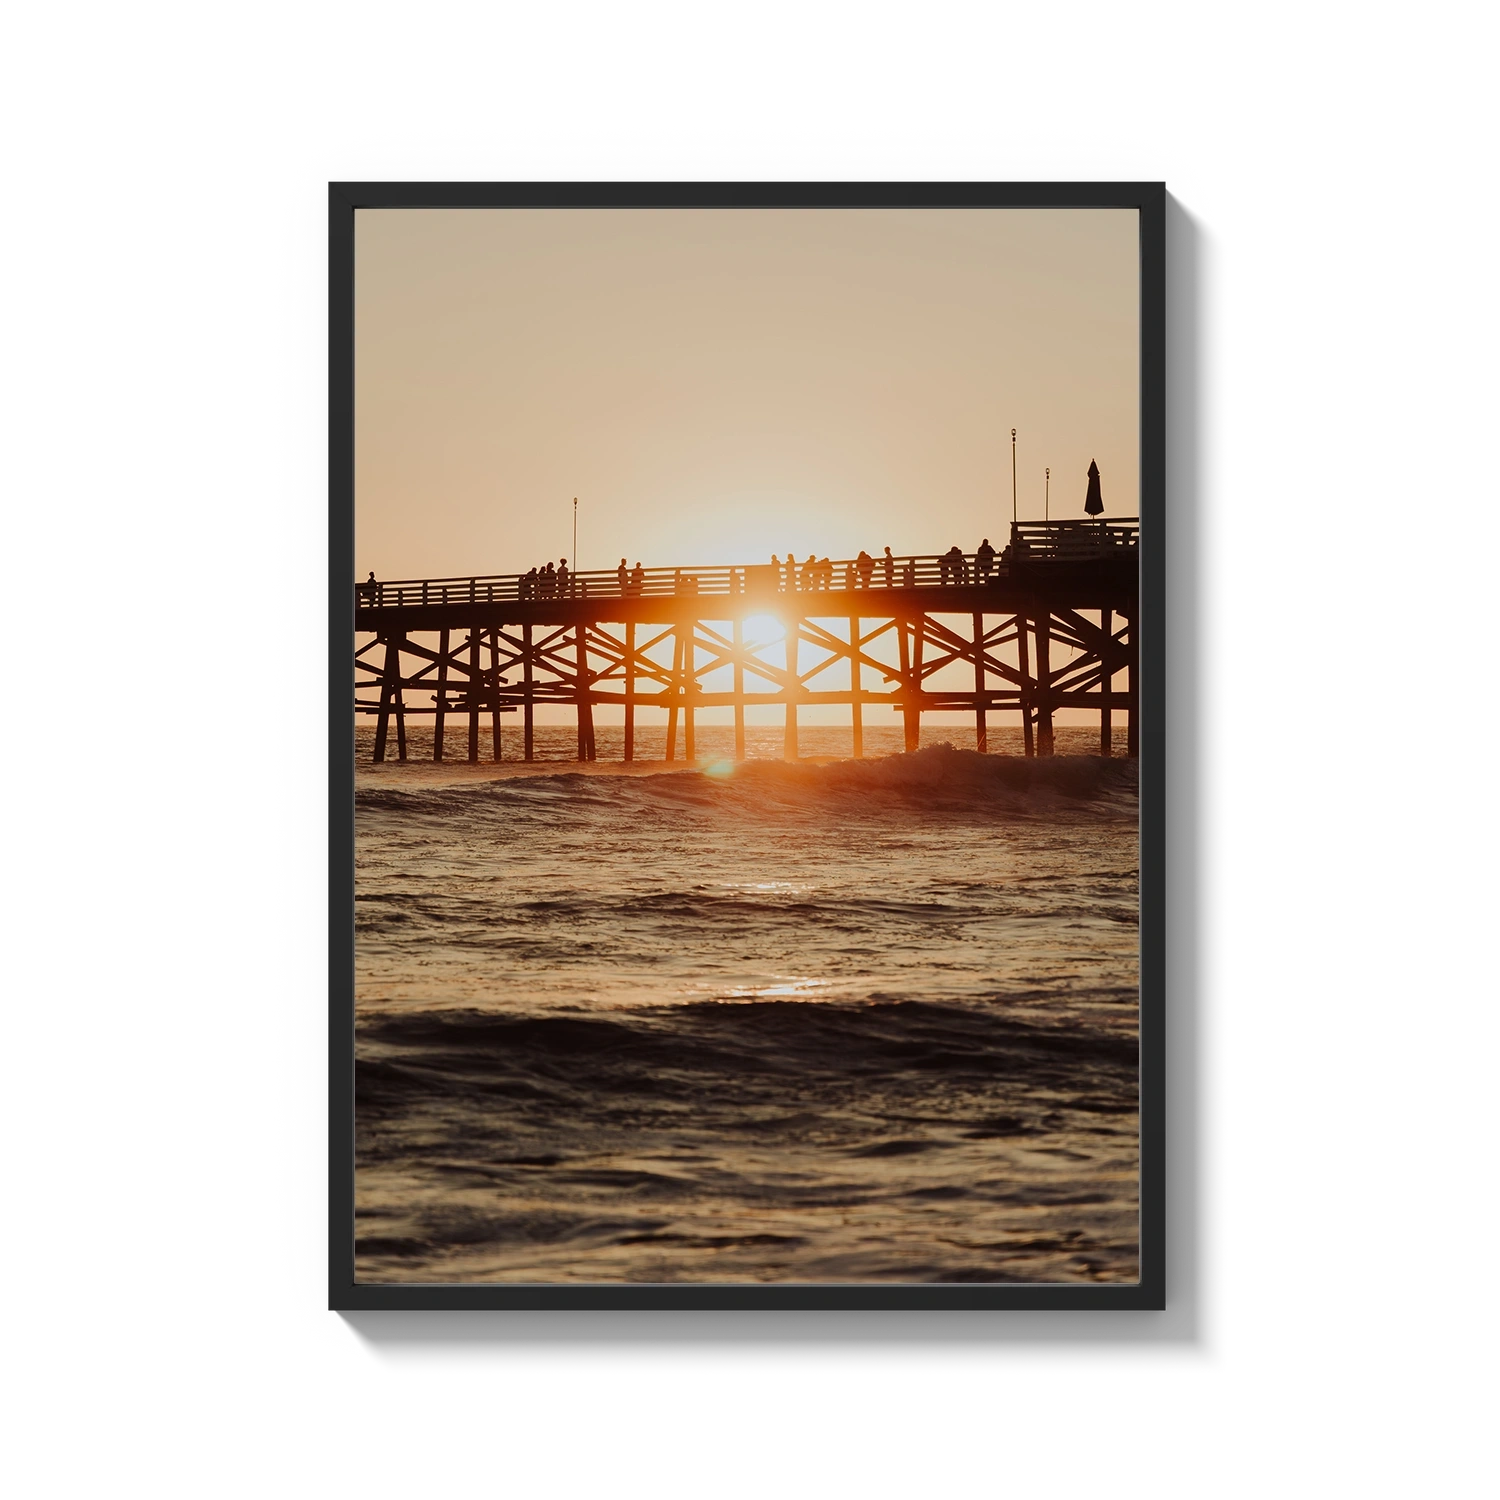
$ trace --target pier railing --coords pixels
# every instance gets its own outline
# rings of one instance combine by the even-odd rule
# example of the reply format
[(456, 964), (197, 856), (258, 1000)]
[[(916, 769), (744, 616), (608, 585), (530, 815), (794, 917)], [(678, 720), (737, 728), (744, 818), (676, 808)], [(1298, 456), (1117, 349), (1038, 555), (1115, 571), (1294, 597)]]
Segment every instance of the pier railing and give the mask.
[(1024, 522), (1012, 525), (1010, 544), (989, 558), (976, 554), (880, 556), (863, 565), (858, 559), (751, 565), (588, 570), (563, 576), (521, 574), (365, 582), (356, 586), (357, 606), (373, 608), (619, 597), (748, 596), (984, 584), (1010, 579), (1017, 567), (1089, 563), (1120, 555), (1138, 546), (1138, 522), (1134, 518), (1108, 521)]

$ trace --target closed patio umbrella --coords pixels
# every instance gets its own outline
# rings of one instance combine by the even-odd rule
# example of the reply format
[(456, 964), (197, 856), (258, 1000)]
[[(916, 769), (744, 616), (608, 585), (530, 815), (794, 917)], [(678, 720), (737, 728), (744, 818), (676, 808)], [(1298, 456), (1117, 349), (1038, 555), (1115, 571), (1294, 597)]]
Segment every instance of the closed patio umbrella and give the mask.
[(1091, 461), (1088, 473), (1088, 486), (1084, 509), (1089, 516), (1100, 516), (1104, 509), (1101, 492), (1099, 471), (1096, 462)]

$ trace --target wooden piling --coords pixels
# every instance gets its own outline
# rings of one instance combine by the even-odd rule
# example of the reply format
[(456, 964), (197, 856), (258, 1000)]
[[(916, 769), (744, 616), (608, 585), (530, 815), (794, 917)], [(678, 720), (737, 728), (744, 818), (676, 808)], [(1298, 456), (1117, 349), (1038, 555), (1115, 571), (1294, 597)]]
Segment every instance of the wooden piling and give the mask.
[(587, 625), (580, 620), (576, 630), (576, 669), (577, 673), (575, 692), (578, 759), (581, 762), (595, 759), (592, 705), (587, 658)]
[(443, 761), (446, 706), (446, 693), (450, 644), (450, 631), (446, 627), (440, 631), (436, 706), (434, 730), (434, 762)]
[[(901, 660), (901, 720), (906, 728), (906, 753), (910, 754), (921, 743), (922, 729), (921, 709), (916, 706), (916, 679), (912, 672), (912, 647), (915, 642), (915, 623), (909, 619), (899, 619), (895, 624), (895, 637)], [(907, 639), (907, 631), (912, 631), (913, 640)]]
[(501, 726), (500, 683), (500, 659), (498, 626), (492, 626), (489, 633), (491, 672), (492, 759), (496, 762), (501, 762), (503, 740)]
[(399, 649), (396, 635), (386, 637), (386, 655), (382, 678), (373, 759), (373, 763), (383, 763), (385, 759), (394, 682), (399, 672)]
[(859, 659), (861, 639), (861, 619), (856, 616), (849, 619), (850, 639), (851, 705), (852, 737), (851, 749), (853, 758), (863, 758), (862, 693), (862, 674)]
[(799, 685), (798, 681), (800, 620), (795, 618), (788, 621), (785, 648), (786, 671), (787, 679), (783, 753), (785, 760), (795, 761), (799, 758), (797, 693)]
[(733, 753), (737, 763), (746, 759), (745, 748), (745, 732), (743, 670), (742, 662), (743, 642), (743, 622), (738, 612), (732, 622), (734, 659), (733, 674), (735, 748)]
[(668, 715), (668, 725), (664, 760), (673, 763), (675, 756), (679, 705), (681, 684), (682, 637), (679, 629), (674, 635), (673, 660)]
[(404, 683), (400, 666), (401, 651), (406, 642), (404, 634), (397, 639), (395, 659), (396, 666), (393, 681), (393, 709), (396, 722), (398, 761), (404, 763), (407, 759), (407, 748), (405, 722)]
[(468, 762), (478, 763), (479, 725), (481, 690), (480, 642), (481, 632), (479, 624), (476, 620), (470, 627), (469, 642), (468, 689), (469, 711), (468, 736)]
[(1051, 756), (1054, 752), (1050, 660), (1050, 606), (1039, 609), (1035, 621), (1037, 661), (1037, 756)]
[(1137, 615), (1128, 615), (1127, 620), (1132, 647), (1127, 658), (1127, 754), (1131, 757), (1139, 757), (1139, 726), (1140, 710), (1137, 662), (1138, 649), (1135, 644)]
[(976, 746), (978, 753), (987, 754), (987, 721), (986, 706), (983, 699), (986, 683), (983, 663), (984, 649), (984, 617), (982, 612), (975, 612), (972, 617), (973, 623), (975, 656), (974, 661), (974, 677), (976, 697)]
[(627, 764), (634, 761), (635, 707), (635, 622), (626, 622), (625, 628), (624, 703), (624, 742), (623, 759)]
[(695, 704), (698, 686), (696, 675), (696, 627), (690, 623), (683, 645), (683, 681), (684, 703), (683, 715), (684, 733), (684, 759), (689, 766), (696, 763), (695, 726)]
[(522, 628), (523, 650), (523, 756), (526, 763), (534, 759), (534, 711), (533, 652), (533, 626), (527, 622)]
[(1017, 613), (1016, 621), (1019, 673), (1021, 678), (1020, 703), (1022, 714), (1024, 753), (1025, 757), (1034, 757), (1035, 751), (1032, 711), (1032, 681), (1030, 673), (1028, 641), (1028, 616), (1024, 613)]
[(1113, 653), (1112, 648), (1112, 614), (1110, 606), (1106, 605), (1101, 608), (1101, 627), (1103, 638), (1100, 649), (1101, 663), (1100, 756), (1108, 759), (1112, 754), (1112, 722), (1111, 705)]

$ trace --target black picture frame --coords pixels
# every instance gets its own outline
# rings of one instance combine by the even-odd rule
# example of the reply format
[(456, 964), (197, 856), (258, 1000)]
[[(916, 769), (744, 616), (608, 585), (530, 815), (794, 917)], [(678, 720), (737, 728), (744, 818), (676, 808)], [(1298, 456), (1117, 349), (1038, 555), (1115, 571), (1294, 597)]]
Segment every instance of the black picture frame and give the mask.
[[(643, 1353), (629, 1340), (563, 1340), (537, 1323), (475, 1323), (518, 1311), (880, 1311), (1156, 1314), (1147, 1327), (1022, 1321), (979, 1343), (953, 1326), (924, 1337), (924, 1369), (1229, 1372), (1229, 1038), (1227, 786), (1192, 791), (1178, 770), (1167, 797), (1167, 704), (1175, 683), (1175, 731), (1185, 744), (1227, 745), (1227, 688), (1199, 694), (1196, 684), (1226, 680), (1230, 446), (1230, 249), (1207, 182), (1186, 152), (1120, 129), (641, 129), (370, 130), (308, 151), (291, 169), (273, 236), (273, 655), (275, 726), (273, 845), (273, 1231), (291, 1318), (323, 1348), (390, 1373), (485, 1373), (673, 1367), (742, 1371), (763, 1333), (725, 1345), (676, 1322)], [(852, 1286), (355, 1286), (353, 1195), (353, 761), (348, 689), (353, 617), (353, 232), (355, 208), (477, 204), (677, 205), (1076, 205), (1139, 208), (1142, 219), (1142, 590), (1140, 769), (1142, 812), (1142, 1280), (1135, 1286), (1011, 1286), (1007, 1284), (856, 1284)], [(901, 1370), (900, 1341), (857, 1327), (822, 1367)], [(309, 675), (327, 685), (309, 701)]]

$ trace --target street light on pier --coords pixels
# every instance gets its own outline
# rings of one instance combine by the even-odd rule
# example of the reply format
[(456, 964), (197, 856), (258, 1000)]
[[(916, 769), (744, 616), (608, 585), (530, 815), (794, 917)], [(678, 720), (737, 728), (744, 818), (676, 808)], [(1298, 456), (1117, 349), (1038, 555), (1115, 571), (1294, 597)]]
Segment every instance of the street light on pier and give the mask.
[(1017, 428), (1011, 428), (1012, 446), (1013, 492), (1013, 528), (1018, 520), (1017, 504), (1016, 447)]

